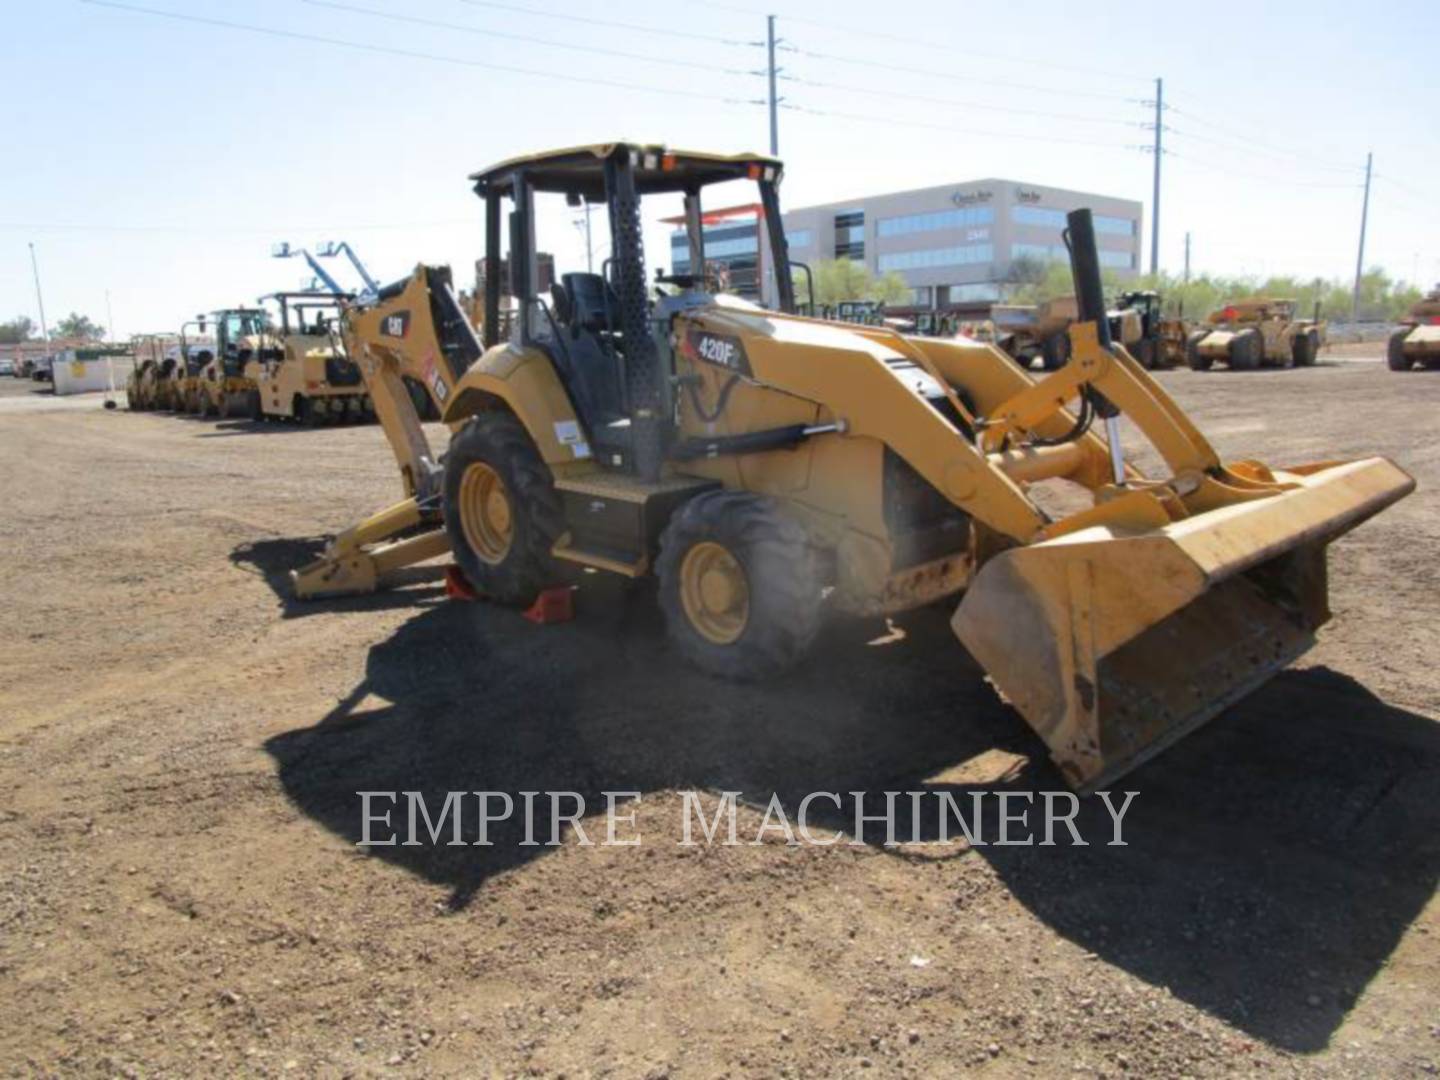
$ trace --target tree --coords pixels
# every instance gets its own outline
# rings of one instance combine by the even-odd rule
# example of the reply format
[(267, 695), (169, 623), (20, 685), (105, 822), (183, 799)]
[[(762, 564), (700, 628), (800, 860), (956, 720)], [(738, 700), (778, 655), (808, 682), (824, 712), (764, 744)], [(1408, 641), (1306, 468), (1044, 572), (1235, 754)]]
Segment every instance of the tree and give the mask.
[(31, 319), (25, 316), (18, 316), (4, 323), (0, 323), (0, 344), (15, 344), (31, 340), (34, 336), (35, 327)]
[(902, 275), (895, 271), (890, 271), (872, 283), (867, 299), (879, 301), (890, 306), (902, 306), (910, 304), (913, 298), (914, 292)]
[[(892, 271), (876, 279), (863, 264), (845, 258), (828, 260), (818, 260), (812, 268), (816, 304), (832, 306), (845, 301), (870, 301), (899, 306), (910, 304), (914, 290), (899, 273)], [(797, 298), (807, 298), (808, 282), (802, 273), (797, 276)]]
[(56, 325), (56, 335), (65, 338), (72, 338), (91, 341), (98, 341), (103, 339), (105, 328), (95, 323), (86, 316), (72, 312)]

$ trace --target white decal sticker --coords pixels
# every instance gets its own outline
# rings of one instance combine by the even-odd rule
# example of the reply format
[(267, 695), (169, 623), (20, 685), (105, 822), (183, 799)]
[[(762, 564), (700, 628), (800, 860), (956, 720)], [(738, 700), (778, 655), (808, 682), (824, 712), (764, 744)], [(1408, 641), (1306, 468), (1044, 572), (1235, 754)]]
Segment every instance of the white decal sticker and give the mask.
[(572, 444), (572, 451), (575, 458), (580, 459), (591, 457), (591, 452), (586, 441), (582, 440)]
[(583, 437), (578, 422), (574, 420), (554, 421), (554, 429), (557, 440), (561, 445), (573, 446), (577, 444), (583, 444)]

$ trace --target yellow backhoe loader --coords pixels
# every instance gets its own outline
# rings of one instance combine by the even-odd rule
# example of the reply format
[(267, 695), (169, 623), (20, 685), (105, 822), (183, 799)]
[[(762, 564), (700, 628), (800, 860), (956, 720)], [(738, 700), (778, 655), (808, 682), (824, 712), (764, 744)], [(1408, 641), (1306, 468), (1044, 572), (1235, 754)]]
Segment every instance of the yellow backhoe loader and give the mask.
[(1392, 333), (1387, 344), (1387, 365), (1391, 371), (1406, 371), (1417, 365), (1432, 370), (1440, 369), (1440, 286), (1414, 305), (1401, 328)]
[[(722, 677), (768, 676), (803, 657), (827, 607), (875, 616), (963, 594), (951, 622), (958, 637), (1047, 745), (1067, 783), (1086, 791), (1108, 783), (1236, 701), (1308, 648), (1327, 617), (1326, 545), (1413, 489), (1411, 477), (1383, 457), (1272, 468), (1253, 460), (1222, 461), (1188, 417), (1126, 350), (1111, 343), (1090, 211), (1071, 212), (1068, 233), (1080, 317), (1069, 327), (1070, 360), (1036, 379), (992, 346), (799, 317), (777, 199), (782, 162), (762, 155), (725, 156), (618, 142), (512, 159), (471, 177), (485, 205), (486, 264), (499, 266), (506, 236), (515, 315), (508, 340), (500, 340), (500, 275), (486, 275), (483, 340), (478, 340), (446, 289), (409, 283), (415, 303), (385, 302), (355, 320), (383, 319), (358, 357), (395, 396), (399, 378), (374, 334), (415, 340), (453, 438), (443, 465), (397, 445), (412, 497), (338, 538), (320, 560), (294, 576), (300, 595), (353, 592), (384, 585), (398, 566), (449, 552), (478, 593), (498, 603), (524, 605), (577, 566), (633, 577), (654, 574), (671, 638), (682, 655)], [(692, 267), (705, 267), (702, 196), (711, 185), (754, 183), (774, 275), (766, 280), (766, 307), (708, 291), (701, 276), (645, 273), (642, 200), (682, 201)], [(546, 296), (537, 287), (534, 238), (537, 200), (599, 207), (610, 226), (610, 254), (601, 273), (563, 273)], [(1123, 459), (1118, 429), (1122, 415), (1158, 450), (1164, 472), (1148, 477)], [(1069, 487), (1085, 505), (1067, 514), (1047, 514), (1030, 489), (1042, 481)]]

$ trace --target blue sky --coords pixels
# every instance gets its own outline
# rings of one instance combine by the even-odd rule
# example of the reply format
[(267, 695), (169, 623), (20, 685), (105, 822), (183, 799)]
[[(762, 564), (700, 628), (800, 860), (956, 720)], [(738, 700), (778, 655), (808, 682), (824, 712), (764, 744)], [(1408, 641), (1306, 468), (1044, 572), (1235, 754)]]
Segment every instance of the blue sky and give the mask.
[[(761, 79), (763, 11), (773, 10), (786, 43), (780, 153), (787, 161), (786, 206), (995, 175), (1143, 199), (1149, 218), (1151, 158), (1129, 147), (1147, 142), (1154, 76), (1165, 77), (1172, 156), (1163, 163), (1161, 265), (1179, 270), (1188, 229), (1197, 271), (1352, 275), (1366, 149), (1377, 155), (1367, 261), (1428, 286), (1440, 276), (1440, 124), (1434, 119), (1438, 77), (1415, 43), (1440, 41), (1440, 5), (1430, 3), (1212, 3), (1178, 17), (1129, 4), (796, 3), (567, 3), (562, 0), (135, 0), (132, 6), (269, 29), (261, 33), (68, 0), (12, 8), (7, 63), (16, 151), (0, 179), (0, 316), (37, 315), (26, 243), (37, 244), (49, 320), (76, 309), (104, 323), (107, 289), (120, 335), (173, 328), (188, 315), (300, 284), (302, 267), (268, 258), (272, 243), (348, 239), (382, 280), (403, 276), (417, 261), (450, 262), (465, 285), (481, 246), (481, 209), (465, 175), (511, 154), (625, 137), (714, 150), (766, 149), (768, 134)], [(564, 223), (540, 240), (567, 261), (580, 258), (579, 235)]]

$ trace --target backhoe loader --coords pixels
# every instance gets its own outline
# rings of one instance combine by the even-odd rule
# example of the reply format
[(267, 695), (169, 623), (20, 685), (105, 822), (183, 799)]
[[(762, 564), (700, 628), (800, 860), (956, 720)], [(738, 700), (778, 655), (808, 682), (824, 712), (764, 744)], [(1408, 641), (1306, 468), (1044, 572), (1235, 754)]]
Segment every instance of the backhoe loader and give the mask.
[[(500, 278), (488, 274), (481, 341), (462, 317), (441, 320), (454, 294), (431, 286), (425, 302), (390, 307), (379, 331), (425, 339), (433, 391), (454, 434), (444, 463), (410, 458), (406, 500), (335, 539), (321, 558), (293, 577), (300, 596), (362, 591), (386, 584), (401, 565), (449, 552), (477, 593), (499, 604), (526, 605), (577, 566), (632, 577), (654, 574), (670, 637), (680, 653), (713, 674), (740, 679), (768, 677), (803, 658), (827, 608), (868, 615), (894, 613), (962, 594), (951, 627), (1001, 692), (1038, 733), (1066, 781), (1083, 792), (1104, 786), (1236, 701), (1306, 650), (1327, 618), (1326, 545), (1413, 489), (1413, 479), (1383, 457), (1272, 468), (1254, 460), (1223, 461), (1176, 403), (1109, 334), (1090, 211), (1071, 212), (1067, 227), (1080, 317), (1069, 327), (1070, 359), (1061, 369), (1034, 378), (994, 347), (961, 339), (909, 338), (884, 327), (844, 325), (798, 316), (779, 207), (782, 162), (759, 154), (727, 156), (616, 142), (512, 159), (471, 176), (485, 207), (486, 263), (498, 267), (507, 235), (515, 315), (509, 340), (500, 340)], [(712, 184), (755, 183), (774, 276), (766, 281), (765, 306), (707, 291), (702, 277), (671, 273), (646, 279), (641, 202), (682, 201), (691, 267), (705, 267), (702, 195)], [(612, 246), (602, 274), (568, 272), (543, 296), (534, 270), (536, 200), (539, 196), (604, 209)], [(1122, 416), (1151, 442), (1166, 472), (1149, 478), (1123, 458), (1119, 435)], [(1089, 497), (1072, 513), (1048, 514), (1031, 493), (1044, 480)]]

